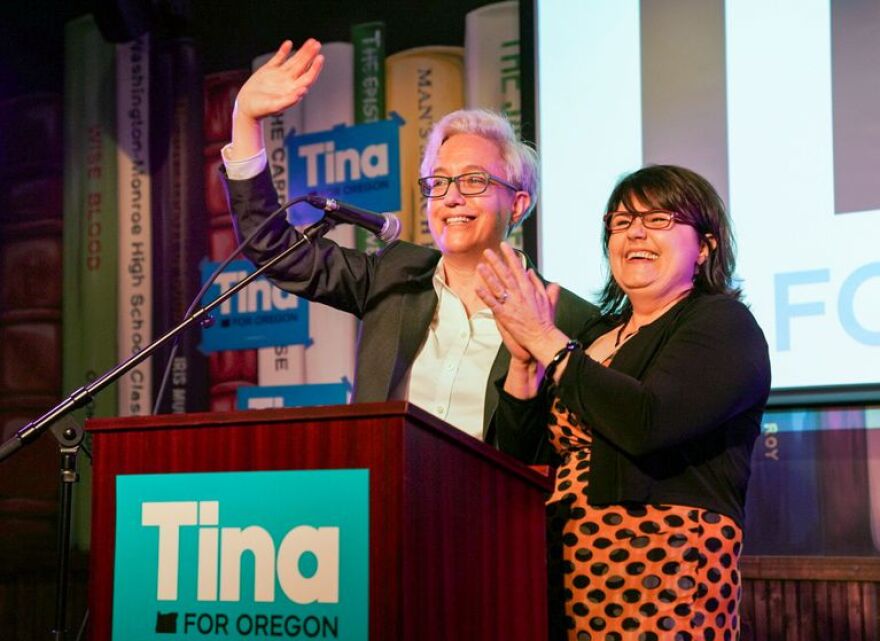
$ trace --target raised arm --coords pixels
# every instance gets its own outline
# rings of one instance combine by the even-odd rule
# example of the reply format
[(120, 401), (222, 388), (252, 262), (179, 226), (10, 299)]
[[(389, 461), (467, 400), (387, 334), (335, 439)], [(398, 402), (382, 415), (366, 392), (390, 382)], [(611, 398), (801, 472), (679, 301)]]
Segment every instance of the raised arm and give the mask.
[(282, 111), (297, 104), (306, 94), (319, 75), (324, 62), (320, 42), (310, 38), (291, 56), (293, 44), (290, 40), (284, 41), (274, 55), (251, 75), (239, 91), (233, 112), (232, 143), (226, 152), (227, 160), (233, 161), (242, 160), (252, 157), (264, 148), (261, 122), (263, 118)]

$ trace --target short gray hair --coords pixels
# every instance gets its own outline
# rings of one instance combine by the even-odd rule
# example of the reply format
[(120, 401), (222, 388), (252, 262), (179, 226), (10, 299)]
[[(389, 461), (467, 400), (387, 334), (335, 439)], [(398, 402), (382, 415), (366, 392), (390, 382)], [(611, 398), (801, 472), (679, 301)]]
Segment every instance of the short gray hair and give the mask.
[(530, 205), (519, 222), (525, 220), (532, 213), (537, 201), (539, 182), (537, 153), (533, 147), (519, 140), (509, 120), (500, 113), (484, 109), (463, 109), (448, 114), (434, 124), (429, 135), (420, 169), (420, 176), (431, 175), (441, 146), (447, 139), (457, 134), (470, 134), (480, 136), (495, 143), (498, 147), (507, 172), (506, 179), (519, 189), (528, 193), (530, 197)]

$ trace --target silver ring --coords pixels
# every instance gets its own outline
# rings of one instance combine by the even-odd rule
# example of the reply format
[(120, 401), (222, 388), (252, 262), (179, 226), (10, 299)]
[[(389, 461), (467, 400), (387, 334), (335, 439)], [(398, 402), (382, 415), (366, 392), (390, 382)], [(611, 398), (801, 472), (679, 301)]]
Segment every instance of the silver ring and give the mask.
[(505, 304), (505, 303), (509, 297), (509, 293), (505, 290), (501, 295), (497, 297), (497, 302), (501, 305)]

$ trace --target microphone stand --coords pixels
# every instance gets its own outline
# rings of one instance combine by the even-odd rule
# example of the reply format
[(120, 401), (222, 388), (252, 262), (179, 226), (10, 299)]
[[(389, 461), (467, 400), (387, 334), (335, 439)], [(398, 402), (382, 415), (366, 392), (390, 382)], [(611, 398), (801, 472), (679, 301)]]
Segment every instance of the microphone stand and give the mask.
[(243, 289), (265, 272), (295, 252), (298, 248), (319, 238), (335, 227), (337, 223), (331, 216), (326, 216), (307, 228), (296, 242), (208, 304), (189, 314), (183, 321), (147, 346), (80, 388), (41, 416), (19, 429), (16, 433), (0, 446), (0, 462), (35, 440), (50, 427), (59, 441), (61, 456), (61, 511), (58, 534), (58, 550), (59, 558), (56, 599), (56, 612), (53, 638), (57, 641), (63, 641), (65, 633), (69, 558), (72, 487), (77, 480), (76, 459), (83, 436), (82, 429), (70, 415), (73, 411), (85, 407), (96, 394), (117, 380), (186, 329), (197, 322), (208, 328), (213, 322), (210, 312)]

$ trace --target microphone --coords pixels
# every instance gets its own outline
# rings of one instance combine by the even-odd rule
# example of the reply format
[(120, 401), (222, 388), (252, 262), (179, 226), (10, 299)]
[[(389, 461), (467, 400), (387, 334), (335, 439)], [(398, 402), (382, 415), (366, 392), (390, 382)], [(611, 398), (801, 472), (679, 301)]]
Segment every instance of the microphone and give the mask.
[(385, 242), (392, 242), (399, 237), (401, 230), (401, 223), (398, 217), (392, 214), (380, 214), (338, 201), (332, 198), (327, 198), (314, 194), (306, 196), (306, 201), (311, 205), (325, 211), (327, 216), (335, 221), (358, 226), (369, 231)]

